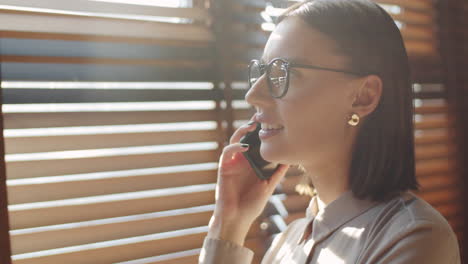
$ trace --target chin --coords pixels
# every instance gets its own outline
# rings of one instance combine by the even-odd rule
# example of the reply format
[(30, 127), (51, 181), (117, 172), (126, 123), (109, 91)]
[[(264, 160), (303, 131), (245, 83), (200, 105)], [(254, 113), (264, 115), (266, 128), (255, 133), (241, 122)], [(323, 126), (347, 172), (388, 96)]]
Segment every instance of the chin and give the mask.
[(274, 163), (282, 163), (284, 156), (285, 152), (283, 151), (278, 151), (270, 147), (260, 147), (260, 154), (264, 160)]

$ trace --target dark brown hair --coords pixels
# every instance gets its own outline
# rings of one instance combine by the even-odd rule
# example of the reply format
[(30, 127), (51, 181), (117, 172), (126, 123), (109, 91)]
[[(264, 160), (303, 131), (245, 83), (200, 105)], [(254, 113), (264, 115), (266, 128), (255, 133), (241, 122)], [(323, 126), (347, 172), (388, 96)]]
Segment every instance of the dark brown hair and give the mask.
[[(381, 77), (383, 88), (379, 103), (373, 112), (366, 117), (362, 124), (353, 147), (352, 158), (349, 175), (350, 187), (356, 197), (362, 199), (369, 198), (376, 201), (386, 200), (403, 191), (410, 189), (416, 190), (420, 187), (415, 175), (414, 122), (413, 92), (408, 58), (400, 31), (391, 16), (377, 4), (368, 0), (311, 0), (297, 3), (286, 9), (277, 20), (277, 24), (287, 17), (298, 17), (315, 29), (323, 33), (335, 41), (339, 49), (338, 53), (350, 58), (350, 63), (346, 69), (361, 72), (371, 72)], [(309, 182), (310, 188), (314, 186)]]

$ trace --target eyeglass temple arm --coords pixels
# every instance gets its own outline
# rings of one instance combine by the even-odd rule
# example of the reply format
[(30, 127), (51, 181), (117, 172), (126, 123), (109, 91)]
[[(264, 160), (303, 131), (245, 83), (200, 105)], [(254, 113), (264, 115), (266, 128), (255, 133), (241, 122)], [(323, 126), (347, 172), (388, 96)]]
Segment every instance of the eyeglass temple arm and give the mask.
[(363, 75), (365, 74), (361, 73), (349, 71), (340, 70), (328, 68), (315, 66), (299, 64), (289, 64), (289, 67), (303, 68), (307, 68), (318, 69), (331, 71), (338, 72), (346, 73), (356, 75)]

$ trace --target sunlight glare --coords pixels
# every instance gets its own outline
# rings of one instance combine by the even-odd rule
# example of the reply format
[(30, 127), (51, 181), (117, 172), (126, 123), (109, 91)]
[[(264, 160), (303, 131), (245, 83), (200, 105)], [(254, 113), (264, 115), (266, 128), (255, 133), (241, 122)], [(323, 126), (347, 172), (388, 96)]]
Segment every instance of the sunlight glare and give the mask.
[(362, 233), (365, 229), (365, 228), (347, 227), (346, 227), (342, 229), (343, 234), (344, 233), (350, 237), (357, 239), (359, 239)]
[(329, 249), (328, 248), (324, 248), (326, 249), (321, 250), (319, 255), (318, 258), (318, 262), (316, 263), (323, 264), (343, 264), (345, 263), (344, 260), (339, 257)]
[(262, 23), (261, 26), (262, 30), (267, 31), (273, 31), (275, 27), (275, 24), (273, 23)]
[(91, 0), (89, 1), (100, 2), (106, 2), (117, 3), (126, 4), (139, 5), (152, 6), (171, 7), (175, 7), (175, 8), (184, 6), (184, 2), (185, 3), (189, 1), (178, 0), (180, 1), (168, 0)]

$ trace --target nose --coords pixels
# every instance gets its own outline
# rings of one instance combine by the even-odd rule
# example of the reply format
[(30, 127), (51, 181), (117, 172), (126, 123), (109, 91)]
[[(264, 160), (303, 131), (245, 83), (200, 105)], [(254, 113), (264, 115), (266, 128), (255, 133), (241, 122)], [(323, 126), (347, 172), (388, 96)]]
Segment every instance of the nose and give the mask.
[(273, 99), (269, 94), (268, 85), (266, 78), (266, 74), (263, 74), (253, 85), (247, 92), (245, 95), (245, 100), (248, 104), (258, 108), (263, 106)]

